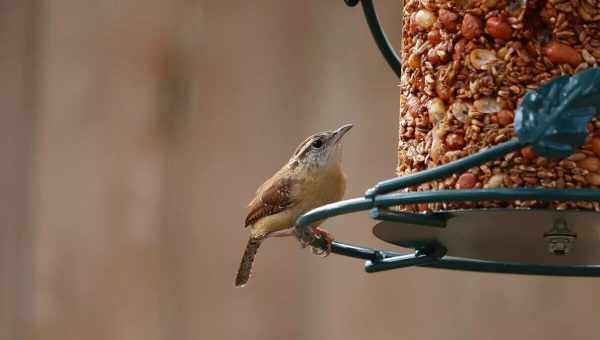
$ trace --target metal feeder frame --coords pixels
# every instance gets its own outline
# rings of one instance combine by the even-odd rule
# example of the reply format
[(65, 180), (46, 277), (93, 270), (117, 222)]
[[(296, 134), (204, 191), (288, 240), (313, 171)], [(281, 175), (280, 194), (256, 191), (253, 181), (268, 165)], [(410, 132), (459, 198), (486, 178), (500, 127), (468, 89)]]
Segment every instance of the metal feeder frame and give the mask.
[[(413, 174), (382, 181), (367, 191), (365, 196), (333, 203), (312, 210), (297, 219), (295, 227), (298, 236), (306, 235), (306, 228), (317, 221), (339, 215), (368, 210), (371, 218), (386, 223), (396, 223), (399, 229), (407, 225), (423, 228), (444, 228), (457, 212), (449, 211), (420, 213), (391, 211), (389, 207), (407, 204), (438, 202), (486, 201), (492, 200), (505, 201), (527, 200), (548, 201), (579, 201), (600, 202), (600, 190), (586, 189), (509, 188), (407, 192), (396, 191), (462, 172), (531, 145), (538, 155), (549, 157), (565, 157), (572, 153), (587, 137), (587, 124), (592, 117), (600, 114), (600, 68), (593, 68), (571, 77), (564, 76), (553, 80), (539, 90), (526, 94), (517, 111), (515, 122), (516, 138), (455, 161)], [(487, 260), (478, 258), (447, 256), (448, 250), (443, 242), (433, 239), (427, 242), (403, 245), (416, 250), (411, 253), (401, 253), (353, 245), (334, 241), (331, 245), (331, 253), (367, 260), (364, 269), (370, 273), (405, 267), (415, 266), (484, 272), (563, 276), (580, 276), (595, 277), (600, 276), (600, 264), (562, 265)], [(401, 77), (401, 64), (396, 53), (389, 43), (377, 17), (372, 0), (344, 0), (347, 6), (355, 7), (360, 1), (369, 28), (378, 47), (387, 62), (397, 76)], [(560, 255), (568, 254), (576, 237), (566, 226), (560, 218), (554, 228), (542, 236), (548, 240), (548, 250)], [(536, 117), (560, 105), (562, 99), (575, 103), (561, 112), (548, 114), (548, 120), (555, 120), (542, 127)], [(310, 239), (312, 247), (325, 248), (325, 241), (317, 237)], [(587, 211), (567, 210), (564, 212), (593, 214), (600, 226), (600, 213)], [(541, 210), (497, 209), (505, 211), (540, 211), (555, 214), (556, 210)], [(486, 212), (485, 208), (470, 211)]]

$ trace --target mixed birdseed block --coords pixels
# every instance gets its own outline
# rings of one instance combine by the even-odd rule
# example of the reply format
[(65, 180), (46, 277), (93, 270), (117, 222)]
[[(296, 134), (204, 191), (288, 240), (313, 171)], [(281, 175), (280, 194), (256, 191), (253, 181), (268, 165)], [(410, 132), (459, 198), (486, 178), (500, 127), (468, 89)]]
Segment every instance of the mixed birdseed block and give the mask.
[[(513, 125), (514, 113), (520, 99), (527, 91), (535, 89), (549, 80), (562, 75), (571, 75), (586, 68), (597, 67), (600, 60), (600, 0), (407, 0), (405, 4), (401, 55), (403, 62), (400, 86), (400, 119), (397, 175), (404, 175), (435, 167), (469, 155), (514, 137)], [(578, 152), (565, 159), (552, 160), (537, 156), (530, 147), (511, 153), (497, 160), (442, 180), (431, 182), (409, 190), (442, 190), (447, 189), (540, 187), (549, 188), (600, 188), (600, 121), (595, 119), (588, 125), (589, 137)], [(558, 209), (600, 209), (598, 202), (559, 202), (518, 201), (512, 202), (446, 203), (430, 203), (406, 208), (410, 210), (441, 210), (470, 207), (483, 208), (506, 207), (522, 208), (533, 207), (546, 207)]]

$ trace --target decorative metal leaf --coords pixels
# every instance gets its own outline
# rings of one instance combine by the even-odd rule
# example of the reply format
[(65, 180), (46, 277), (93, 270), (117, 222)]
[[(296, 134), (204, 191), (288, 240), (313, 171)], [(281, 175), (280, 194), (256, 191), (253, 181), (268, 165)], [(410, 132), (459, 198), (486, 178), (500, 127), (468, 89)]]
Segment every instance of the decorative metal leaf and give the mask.
[(588, 133), (587, 125), (593, 116), (600, 115), (600, 68), (593, 68), (582, 71), (573, 76), (562, 76), (548, 82), (535, 91), (531, 91), (524, 96), (516, 112), (514, 127), (521, 143), (531, 143), (536, 153), (542, 156), (555, 158), (568, 156), (583, 144)]

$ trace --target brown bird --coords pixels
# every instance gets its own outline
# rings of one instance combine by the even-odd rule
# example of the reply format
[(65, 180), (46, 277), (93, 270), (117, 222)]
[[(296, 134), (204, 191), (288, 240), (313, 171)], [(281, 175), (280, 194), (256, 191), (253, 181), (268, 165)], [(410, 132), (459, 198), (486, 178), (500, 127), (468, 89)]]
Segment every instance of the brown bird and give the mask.
[[(333, 131), (326, 131), (312, 135), (299, 145), (287, 163), (269, 179), (258, 188), (256, 195), (249, 205), (249, 212), (245, 221), (245, 227), (250, 226), (250, 237), (243, 255), (235, 282), (238, 287), (246, 284), (249, 279), (255, 255), (262, 242), (269, 237), (293, 236), (294, 232), (293, 228), (297, 218), (312, 209), (341, 199), (345, 191), (345, 176), (341, 168), (342, 148), (341, 138), (352, 128), (352, 124), (346, 124)], [(324, 221), (320, 221), (309, 227), (312, 232), (322, 238), (330, 245), (334, 238), (327, 232), (317, 227)]]

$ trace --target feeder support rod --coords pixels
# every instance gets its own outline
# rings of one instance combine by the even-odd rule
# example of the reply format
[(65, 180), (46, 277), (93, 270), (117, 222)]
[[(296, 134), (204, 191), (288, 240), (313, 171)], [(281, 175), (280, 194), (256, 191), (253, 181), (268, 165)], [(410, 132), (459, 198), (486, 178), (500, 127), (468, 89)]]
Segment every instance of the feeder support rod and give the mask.
[(391, 45), (380, 23), (373, 4), (372, 0), (345, 0), (345, 3), (351, 7), (357, 6), (358, 2), (361, 2), (365, 18), (374, 39), (380, 51), (387, 62), (399, 79), (401, 76), (401, 63), (397, 54)]

